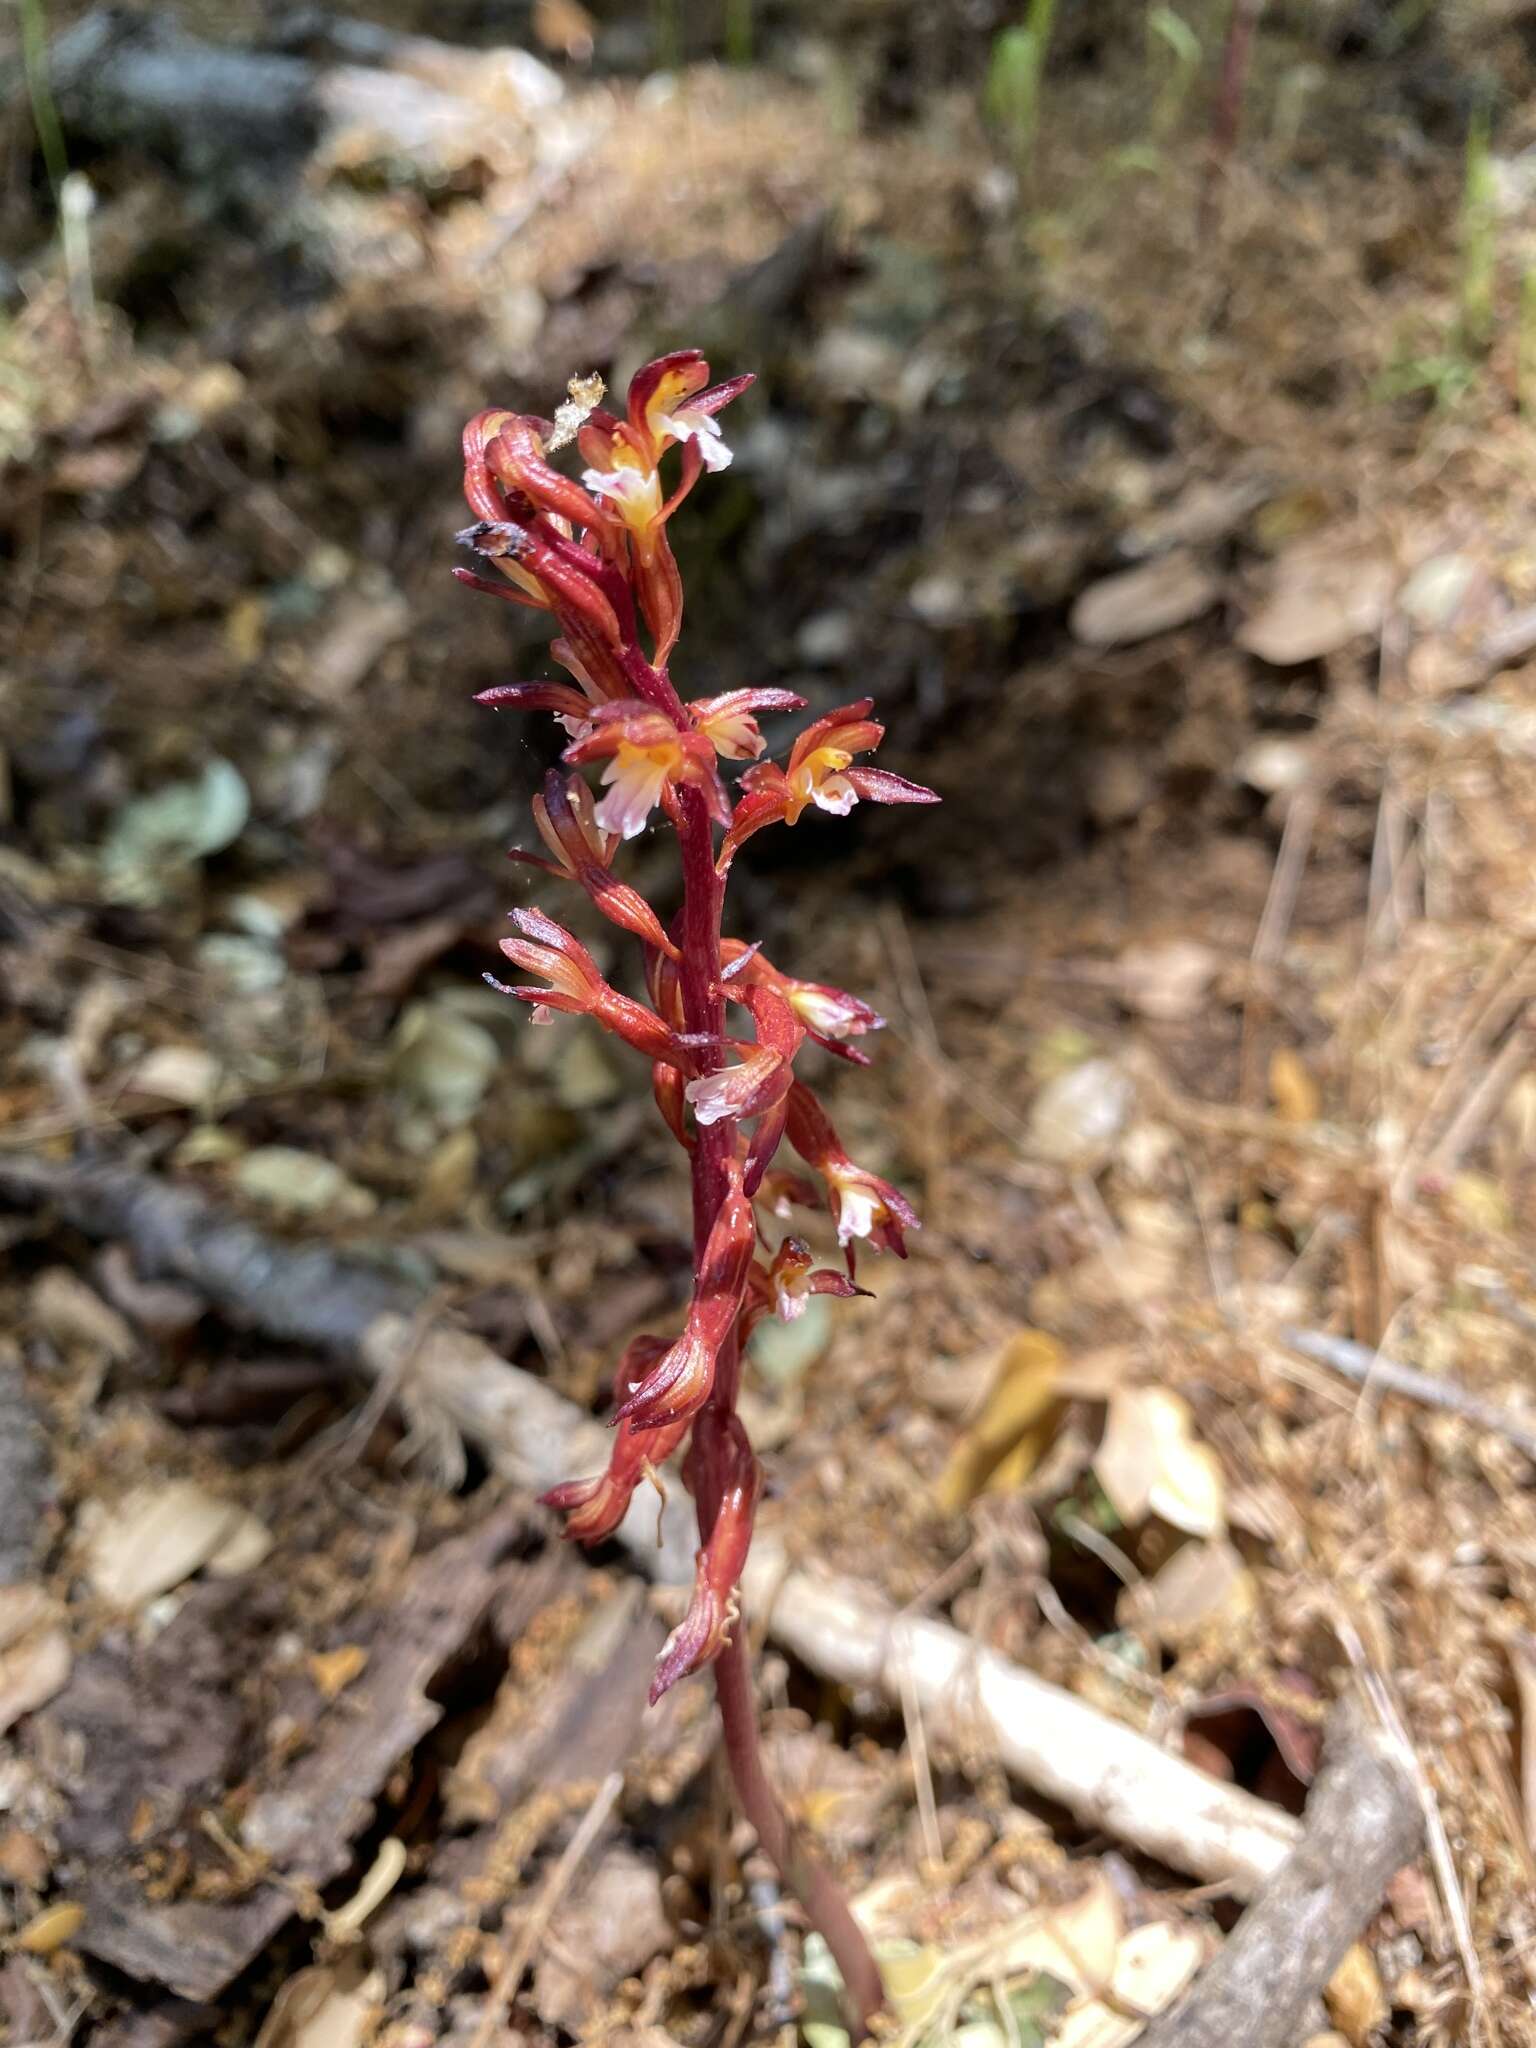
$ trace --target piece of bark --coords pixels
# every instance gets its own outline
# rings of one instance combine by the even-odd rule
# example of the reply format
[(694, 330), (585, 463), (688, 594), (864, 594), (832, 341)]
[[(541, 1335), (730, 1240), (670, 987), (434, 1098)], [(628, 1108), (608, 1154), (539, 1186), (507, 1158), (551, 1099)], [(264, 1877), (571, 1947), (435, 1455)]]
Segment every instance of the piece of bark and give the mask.
[[(1251, 1895), (1293, 1848), (1299, 1830), (1291, 1816), (1201, 1772), (1133, 1730), (976, 1644), (942, 1621), (900, 1615), (866, 1587), (786, 1569), (765, 1530), (749, 1562), (747, 1613), (813, 1670), (842, 1684), (875, 1688), (900, 1705), (906, 1656), (925, 1711), (960, 1731), (978, 1728), (1015, 1775), (1091, 1823), (1199, 1878)], [(219, 1213), (212, 1203), (129, 1170), (0, 1157), (0, 1202), (52, 1207), (87, 1234), (125, 1239), (141, 1269), (202, 1284), (226, 1313), (269, 1334), (296, 1336), (294, 1304), (281, 1294), (283, 1261), (299, 1261), (308, 1295), (325, 1294), (327, 1270), (337, 1277), (337, 1293), (315, 1317), (331, 1349), (374, 1374), (411, 1381), (506, 1477), (536, 1493), (565, 1478), (602, 1468), (610, 1440), (608, 1432), (552, 1389), (445, 1323), (433, 1323), (424, 1342), (405, 1313), (363, 1314), (375, 1304), (366, 1287), (355, 1293), (343, 1262), (326, 1253), (290, 1253)], [(637, 1497), (617, 1536), (641, 1570), (666, 1584), (691, 1582), (695, 1539), (690, 1502), (678, 1486), (658, 1517), (654, 1499)]]
[(260, 1629), (243, 1585), (197, 1587), (177, 1617), (149, 1645), (104, 1646), (84, 1659), (74, 1681), (40, 1720), (36, 1739), (48, 1750), (81, 1758), (76, 1792), (58, 1830), (67, 1876), (87, 1911), (77, 1947), (142, 1981), (158, 1983), (189, 2000), (213, 1999), (255, 1958), (295, 1911), (294, 1886), (321, 1888), (350, 1867), (355, 1839), (371, 1824), (378, 1794), (396, 1766), (440, 1720), (443, 1709), (426, 1691), (479, 1629), (501, 1585), (504, 1558), (526, 1523), (515, 1509), (430, 1552), (413, 1566), (394, 1599), (351, 1625), (350, 1636), (370, 1654), (361, 1674), (334, 1708), (318, 1717), (309, 1748), (252, 1798), (240, 1821), (238, 1847), (267, 1862), (285, 1884), (257, 1882), (244, 1896), (155, 1898), (143, 1883), (147, 1857), (185, 1859), (199, 1870), (218, 1860), (202, 1826), (203, 1813), (217, 1810), (259, 1734), (243, 1706)]
[(20, 1366), (0, 1358), (0, 1586), (15, 1584), (32, 1577), (39, 1545), (39, 1533), (51, 1489), (52, 1471), (47, 1439), (32, 1404)]
[(1301, 1840), (1255, 1898), (1238, 1926), (1179, 2007), (1159, 2018), (1139, 2039), (1142, 2048), (1287, 2048), (1304, 2035), (1307, 2014), (1376, 1910), (1392, 1877), (1418, 1853), (1424, 1831), (1421, 1805), (1408, 1773), (1356, 1703), (1345, 1702), (1330, 1721), (1322, 1765), (1308, 1801)]

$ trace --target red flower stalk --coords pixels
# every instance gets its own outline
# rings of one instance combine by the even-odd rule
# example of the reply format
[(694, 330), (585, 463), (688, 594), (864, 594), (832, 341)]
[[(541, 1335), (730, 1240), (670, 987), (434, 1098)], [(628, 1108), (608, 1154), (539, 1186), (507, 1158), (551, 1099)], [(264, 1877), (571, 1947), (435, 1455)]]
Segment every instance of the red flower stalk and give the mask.
[[(783, 767), (768, 759), (758, 715), (804, 709), (794, 692), (755, 686), (684, 702), (667, 669), (683, 623), (683, 587), (666, 531), (673, 512), (704, 475), (730, 463), (718, 415), (753, 379), (714, 384), (698, 351), (680, 351), (647, 365), (632, 379), (622, 419), (572, 397), (558, 425), (501, 410), (481, 412), (464, 431), (465, 494), (477, 522), (459, 536), (487, 568), (456, 572), (467, 585), (552, 616), (551, 654), (571, 680), (513, 683), (481, 693), (488, 705), (552, 713), (566, 731), (569, 768), (601, 764), (600, 796), (579, 775), (551, 771), (532, 809), (547, 855), (519, 852), (513, 858), (579, 886), (611, 922), (642, 941), (648, 1002), (620, 993), (573, 934), (536, 910), (517, 910), (502, 952), (540, 983), (506, 990), (536, 1008), (585, 1013), (646, 1056), (663, 1118), (690, 1158), (695, 1286), (682, 1333), (634, 1339), (616, 1376), (613, 1451), (603, 1474), (562, 1484), (545, 1497), (575, 1540), (594, 1544), (617, 1530), (639, 1485), (687, 1441), (683, 1472), (701, 1532), (692, 1604), (659, 1659), (651, 1699), (705, 1664), (713, 1665), (728, 1755), (740, 1800), (764, 1847), (837, 1957), (861, 2027), (883, 2003), (880, 1980), (862, 1935), (835, 1887), (797, 1842), (762, 1770), (739, 1592), (763, 1475), (736, 1410), (742, 1343), (764, 1314), (792, 1320), (812, 1294), (852, 1297), (854, 1240), (901, 1255), (917, 1217), (896, 1188), (850, 1160), (818, 1100), (792, 1071), (805, 1038), (862, 1065), (867, 1057), (850, 1042), (880, 1028), (882, 1019), (854, 995), (780, 972), (754, 946), (721, 937), (725, 877), (740, 846), (771, 823), (796, 824), (810, 808), (841, 818), (858, 802), (932, 803), (934, 792), (861, 763), (884, 736), (866, 698), (817, 718), (792, 745)], [(611, 864), (658, 810), (678, 835), (683, 907), (670, 928)], [(848, 1259), (848, 1275), (817, 1265), (804, 1239), (790, 1235), (766, 1250), (768, 1220), (823, 1201)], [(822, 1183), (771, 1168), (785, 1135)], [(578, 483), (549, 459), (574, 436), (583, 470)], [(716, 763), (749, 761), (734, 801)], [(751, 1038), (730, 1035), (727, 1006), (750, 1020)]]

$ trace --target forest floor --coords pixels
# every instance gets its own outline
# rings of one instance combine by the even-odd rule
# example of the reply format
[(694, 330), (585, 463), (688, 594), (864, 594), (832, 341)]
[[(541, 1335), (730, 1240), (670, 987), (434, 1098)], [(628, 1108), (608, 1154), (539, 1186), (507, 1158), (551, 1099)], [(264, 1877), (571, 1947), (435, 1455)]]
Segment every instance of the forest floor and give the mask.
[[(790, 1561), (933, 1617), (1285, 1813), (1300, 1812), (1330, 1701), (1355, 1685), (1415, 1760), (1429, 1843), (1352, 1951), (1311, 2031), (1355, 2044), (1536, 2040), (1536, 1238), (1536, 321), (1532, 321), (1533, 17), (1520, 6), (1279, 10), (1260, 27), (1237, 150), (1212, 167), (1210, 103), (1223, 9), (1185, 8), (1195, 53), (1110, 3), (1063, 22), (1028, 161), (982, 117), (992, 18), (850, 3), (764, 11), (755, 63), (648, 71), (645, 28), (610, 19), (585, 65), (580, 12), (542, 5), (536, 67), (459, 47), (314, 20), (267, 36), (326, 82), (326, 117), (291, 157), (157, 129), (151, 147), (59, 92), (65, 148), (95, 194), (61, 241), (25, 94), (8, 110), (0, 396), (6, 643), (0, 678), (0, 1229), (0, 2021), (13, 2041), (476, 2044), (497, 1975), (516, 1962), (505, 2038), (688, 2044), (773, 2038), (820, 1971), (727, 1819), (706, 1684), (643, 1714), (644, 1676), (672, 1609), (618, 1551), (573, 1556), (431, 1376), (349, 1363), (286, 1313), (135, 1262), (110, 1219), (23, 1190), (119, 1164), (320, 1259), (489, 1349), (596, 1417), (623, 1341), (679, 1312), (688, 1281), (686, 1191), (635, 1064), (577, 1024), (532, 1033), (481, 980), (525, 882), (506, 865), (544, 759), (470, 695), (521, 673), (511, 616), (452, 583), (461, 422), (491, 401), (548, 412), (571, 374), (701, 344), (720, 375), (757, 369), (730, 468), (681, 517), (687, 691), (786, 683), (822, 708), (872, 693), (890, 725), (884, 759), (941, 790), (942, 811), (806, 827), (741, 862), (733, 917), (787, 969), (855, 988), (890, 1020), (872, 1070), (819, 1075), (851, 1151), (907, 1188), (924, 1219), (909, 1260), (860, 1266), (874, 1297), (762, 1333), (745, 1406), (771, 1475), (762, 1526)], [(902, 2039), (978, 2047), (1133, 2038), (1236, 1919), (1232, 1888), (1073, 1819), (959, 1725), (830, 1676), (775, 1637), (761, 1657), (772, 1770), (903, 1972)], [(379, 127), (367, 80), (423, 88), (421, 132)], [(246, 39), (262, 24), (188, 12), (188, 32)], [(636, 848), (637, 877), (667, 897), (660, 836)], [(583, 1869), (559, 1859), (588, 1815)]]

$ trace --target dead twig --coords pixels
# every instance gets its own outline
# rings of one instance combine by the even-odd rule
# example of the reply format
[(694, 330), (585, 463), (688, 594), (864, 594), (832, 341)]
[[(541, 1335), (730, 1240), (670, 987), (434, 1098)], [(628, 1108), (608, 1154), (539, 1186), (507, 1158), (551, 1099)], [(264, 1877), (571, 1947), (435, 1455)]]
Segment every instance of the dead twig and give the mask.
[(1337, 1710), (1330, 1724), (1322, 1767), (1310, 1794), (1301, 1840), (1261, 1890), (1237, 1928), (1179, 2008), (1157, 2020), (1141, 2037), (1140, 2048), (1286, 2048), (1304, 2036), (1305, 2015), (1377, 1908), (1389, 1879), (1416, 1855), (1423, 1838), (1423, 1818), (1417, 1794), (1390, 1742), (1352, 1702)]
[(1456, 1414), (1512, 1443), (1527, 1456), (1536, 1459), (1536, 1427), (1503, 1407), (1475, 1395), (1457, 1383), (1399, 1363), (1363, 1345), (1328, 1333), (1287, 1327), (1277, 1333), (1284, 1344), (1308, 1359), (1329, 1367), (1375, 1393), (1390, 1393)]
[(613, 1771), (602, 1781), (582, 1820), (546, 1880), (537, 1901), (524, 1920), (514, 1949), (498, 1972), (470, 2048), (488, 2048), (511, 2005), (520, 1982), (552, 1918), (582, 1863), (604, 1828), (623, 1787), (623, 1772)]

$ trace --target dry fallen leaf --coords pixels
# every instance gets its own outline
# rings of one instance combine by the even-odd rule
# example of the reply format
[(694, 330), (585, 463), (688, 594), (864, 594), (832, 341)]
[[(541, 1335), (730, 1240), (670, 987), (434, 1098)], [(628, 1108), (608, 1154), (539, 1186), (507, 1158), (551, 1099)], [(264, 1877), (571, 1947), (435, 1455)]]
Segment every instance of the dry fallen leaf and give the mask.
[(1117, 1611), (1122, 1625), (1145, 1629), (1173, 1649), (1218, 1622), (1225, 1636), (1243, 1624), (1257, 1607), (1257, 1589), (1252, 1575), (1233, 1546), (1224, 1540), (1186, 1543), (1154, 1576), (1122, 1592)]
[(1106, 1996), (1071, 2011), (1052, 2037), (1052, 2048), (1123, 2048), (1143, 2031), (1146, 2019), (1166, 2009), (1186, 1989), (1205, 1958), (1207, 1942), (1198, 1929), (1154, 1920), (1130, 1932), (1119, 1943)]
[(1391, 560), (1380, 552), (1341, 544), (1337, 535), (1323, 534), (1292, 547), (1277, 562), (1269, 593), (1235, 636), (1240, 646), (1263, 660), (1281, 666), (1298, 664), (1330, 654), (1359, 636), (1379, 631), (1395, 576)]
[(177, 1585), (204, 1566), (225, 1557), (264, 1557), (272, 1539), (262, 1523), (236, 1503), (219, 1499), (188, 1479), (138, 1487), (101, 1518), (89, 1535), (84, 1572), (96, 1592), (116, 1607), (136, 1608)]
[(1028, 1477), (1049, 1441), (1063, 1354), (1055, 1339), (1040, 1330), (1024, 1329), (1004, 1346), (981, 1412), (959, 1439), (936, 1486), (936, 1501), (948, 1513), (967, 1506), (983, 1490), (1018, 1486)]
[(1221, 1533), (1225, 1527), (1223, 1478), (1215, 1452), (1195, 1439), (1190, 1407), (1178, 1394), (1156, 1387), (1136, 1386), (1119, 1389), (1111, 1397), (1103, 1438), (1093, 1460), (1093, 1470), (1122, 1523), (1133, 1527), (1152, 1513), (1190, 1534), (1209, 1537)]
[(334, 1700), (361, 1675), (368, 1662), (368, 1651), (361, 1645), (347, 1644), (330, 1651), (312, 1655), (307, 1662), (316, 1686), (327, 1701)]
[(32, 1320), (60, 1349), (80, 1349), (99, 1354), (114, 1363), (123, 1363), (133, 1357), (138, 1346), (126, 1319), (67, 1268), (52, 1267), (40, 1274), (32, 1287), (29, 1304)]
[(368, 1966), (366, 1959), (358, 1955), (336, 1966), (318, 1965), (301, 1970), (282, 1985), (257, 2036), (254, 2048), (356, 2048), (368, 2033), (385, 1990), (383, 1971)]
[(1211, 609), (1221, 594), (1221, 584), (1199, 557), (1186, 549), (1177, 549), (1134, 568), (1102, 579), (1084, 590), (1073, 605), (1069, 622), (1073, 636), (1089, 647), (1106, 648), (1132, 644), (1182, 625)]
[(1123, 950), (1116, 965), (1120, 996), (1128, 1008), (1159, 1021), (1178, 1021), (1194, 1015), (1201, 1007), (1220, 964), (1219, 956), (1209, 947), (1191, 939), (1178, 939), (1133, 945)]

